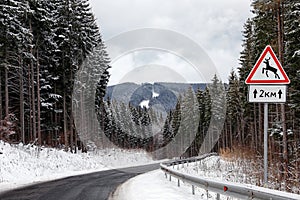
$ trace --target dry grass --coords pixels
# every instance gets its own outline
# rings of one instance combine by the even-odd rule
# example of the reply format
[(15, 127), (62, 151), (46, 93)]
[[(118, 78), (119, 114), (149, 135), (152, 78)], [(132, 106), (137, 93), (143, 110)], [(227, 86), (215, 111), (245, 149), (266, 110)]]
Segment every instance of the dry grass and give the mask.
[[(263, 157), (253, 150), (249, 148), (243, 147), (236, 147), (232, 149), (221, 149), (219, 155), (225, 160), (234, 164), (235, 167), (240, 169), (239, 173), (244, 173), (248, 177), (255, 180), (257, 186), (264, 186), (263, 173), (264, 172), (263, 165)], [(268, 183), (267, 187), (273, 189), (291, 192), (299, 194), (300, 192), (300, 188), (299, 171), (297, 172), (298, 167), (292, 166), (299, 164), (296, 162), (291, 162), (289, 168), (289, 175), (287, 180), (283, 180), (283, 176), (282, 163), (279, 157), (274, 157), (271, 160), (269, 155), (268, 168)]]
[(255, 160), (257, 159), (257, 153), (255, 151), (245, 147), (235, 147), (232, 149), (227, 148), (225, 149), (221, 149), (219, 154), (224, 160), (233, 161), (237, 159), (238, 158), (240, 159)]

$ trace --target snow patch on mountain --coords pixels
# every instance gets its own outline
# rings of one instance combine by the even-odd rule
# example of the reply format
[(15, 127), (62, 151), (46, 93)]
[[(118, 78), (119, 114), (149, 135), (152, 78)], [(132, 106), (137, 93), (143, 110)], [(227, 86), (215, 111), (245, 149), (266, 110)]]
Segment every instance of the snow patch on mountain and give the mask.
[(148, 109), (149, 108), (149, 104), (150, 100), (144, 100), (140, 103), (140, 107), (143, 108), (147, 108)]
[(152, 91), (152, 98), (156, 98), (159, 97), (159, 93), (157, 93), (154, 91)]

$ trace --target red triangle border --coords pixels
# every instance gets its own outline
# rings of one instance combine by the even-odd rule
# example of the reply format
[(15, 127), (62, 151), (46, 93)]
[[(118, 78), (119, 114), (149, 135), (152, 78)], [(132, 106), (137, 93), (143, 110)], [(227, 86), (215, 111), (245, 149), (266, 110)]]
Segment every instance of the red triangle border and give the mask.
[[(290, 81), (287, 75), (281, 65), (275, 54), (270, 45), (267, 45), (253, 68), (245, 81), (246, 84), (289, 84), (290, 82)], [(261, 63), (268, 52), (270, 53), (278, 68), (282, 74), (284, 78), (284, 80), (252, 80), (253, 77)]]

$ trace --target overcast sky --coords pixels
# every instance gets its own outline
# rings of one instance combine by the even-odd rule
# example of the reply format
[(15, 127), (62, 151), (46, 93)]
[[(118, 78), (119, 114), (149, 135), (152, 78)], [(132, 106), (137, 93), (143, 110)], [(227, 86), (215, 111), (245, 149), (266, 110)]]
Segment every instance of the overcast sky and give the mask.
[[(210, 57), (223, 81), (226, 82), (232, 68), (236, 69), (239, 64), (238, 58), (241, 50), (243, 24), (251, 15), (250, 9), (251, 0), (142, 0), (90, 0), (91, 5), (101, 31), (104, 40), (108, 41), (117, 36), (125, 32), (143, 28), (153, 28), (170, 30), (183, 35), (189, 38), (199, 45), (206, 53)], [(188, 62), (182, 61), (181, 57), (171, 52), (155, 50), (143, 50), (139, 50), (129, 52), (118, 57), (118, 59), (113, 59), (111, 73), (110, 85), (128, 81), (134, 77), (143, 77), (143, 80), (135, 79), (131, 81), (140, 82), (163, 81), (163, 77), (168, 75), (174, 77), (173, 81), (184, 82), (204, 82), (205, 80), (198, 74), (193, 72), (193, 67)], [(144, 75), (152, 71), (152, 74), (147, 81)], [(159, 77), (155, 80), (153, 73), (161, 73)], [(205, 71), (201, 76), (206, 76)], [(169, 76), (167, 81), (172, 81)]]

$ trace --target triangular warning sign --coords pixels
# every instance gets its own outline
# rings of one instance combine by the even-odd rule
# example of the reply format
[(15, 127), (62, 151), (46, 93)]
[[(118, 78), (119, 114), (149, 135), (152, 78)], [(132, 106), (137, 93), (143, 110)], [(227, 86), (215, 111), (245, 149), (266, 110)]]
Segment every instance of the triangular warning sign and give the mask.
[(281, 65), (270, 45), (268, 45), (264, 50), (253, 68), (248, 76), (246, 80), (246, 84), (288, 84), (291, 82), (290, 81), (287, 75)]

